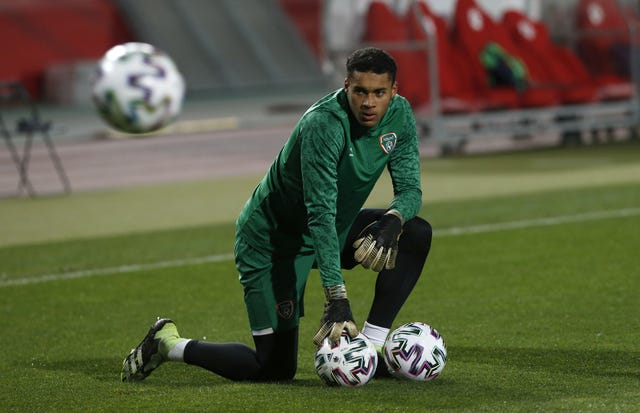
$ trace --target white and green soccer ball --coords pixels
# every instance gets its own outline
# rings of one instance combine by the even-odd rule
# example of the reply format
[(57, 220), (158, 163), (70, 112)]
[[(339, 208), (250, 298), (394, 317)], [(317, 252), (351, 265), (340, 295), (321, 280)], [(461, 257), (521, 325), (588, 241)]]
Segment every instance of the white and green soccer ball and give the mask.
[(181, 113), (185, 90), (185, 83), (183, 77), (173, 60), (163, 51), (147, 43), (131, 42), (118, 45), (108, 50), (98, 64), (92, 87), (93, 102), (101, 116), (111, 127), (126, 133), (148, 133), (166, 126), (173, 121)]
[(447, 349), (443, 337), (431, 326), (421, 322), (411, 322), (397, 328), (388, 335), (383, 348), (383, 355), (384, 361), (391, 375), (397, 378), (418, 381), (431, 381), (440, 375), (445, 366), (447, 358)]
[(374, 376), (378, 363), (378, 357), (375, 347), (368, 338), (361, 334), (352, 339), (347, 333), (343, 331), (339, 343), (331, 343), (326, 337), (315, 353), (315, 367), (318, 375), (328, 386), (334, 386), (355, 387), (364, 385)]

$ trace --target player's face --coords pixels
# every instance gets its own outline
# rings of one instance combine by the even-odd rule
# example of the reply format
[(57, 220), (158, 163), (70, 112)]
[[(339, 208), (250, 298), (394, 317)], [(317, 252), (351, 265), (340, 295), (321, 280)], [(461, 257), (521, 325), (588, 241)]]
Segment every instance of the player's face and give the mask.
[(390, 104), (391, 100), (397, 92), (397, 83), (391, 81), (389, 74), (378, 74), (371, 72), (362, 72), (354, 71), (345, 81), (344, 85), (351, 111), (358, 122), (365, 127), (371, 127), (376, 125), (385, 114)]

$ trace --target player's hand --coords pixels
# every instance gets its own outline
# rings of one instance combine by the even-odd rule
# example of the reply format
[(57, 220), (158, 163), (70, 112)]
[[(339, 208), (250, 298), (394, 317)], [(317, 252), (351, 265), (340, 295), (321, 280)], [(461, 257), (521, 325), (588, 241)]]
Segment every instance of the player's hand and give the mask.
[(352, 246), (356, 249), (354, 255), (355, 260), (360, 263), (365, 268), (369, 268), (376, 272), (386, 269), (394, 269), (398, 250), (398, 240), (402, 232), (402, 219), (400, 213), (395, 210), (391, 210), (386, 213), (377, 221), (369, 225), (363, 229)]
[(316, 346), (320, 346), (325, 338), (328, 337), (330, 341), (334, 343), (339, 342), (342, 332), (346, 331), (352, 338), (358, 336), (358, 331), (351, 312), (349, 301), (346, 295), (346, 289), (344, 284), (336, 286), (325, 287), (325, 295), (327, 300), (325, 306), (324, 313), (321, 319), (320, 327), (314, 336), (313, 341)]

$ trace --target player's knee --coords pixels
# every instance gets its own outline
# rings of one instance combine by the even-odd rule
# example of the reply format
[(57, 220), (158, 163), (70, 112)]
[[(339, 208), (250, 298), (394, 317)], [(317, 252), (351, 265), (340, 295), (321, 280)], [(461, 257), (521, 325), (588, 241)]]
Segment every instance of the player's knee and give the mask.
[(289, 381), (293, 379), (295, 375), (297, 368), (296, 363), (285, 363), (278, 365), (276, 362), (264, 367), (260, 373), (258, 380), (267, 382), (274, 381)]
[(288, 381), (293, 379), (297, 370), (295, 365), (291, 365), (287, 366), (285, 365), (277, 371), (275, 375), (274, 374), (274, 379), (278, 381)]
[(285, 381), (292, 380), (295, 375), (297, 368), (298, 338), (298, 326), (292, 329), (262, 336), (254, 336), (254, 340), (256, 344), (257, 359), (260, 366), (256, 379), (258, 381)]
[(403, 232), (399, 242), (399, 247), (400, 251), (415, 254), (424, 255), (424, 256), (428, 255), (431, 246), (432, 234), (432, 227), (427, 221), (419, 217), (416, 217), (406, 222), (403, 228)]

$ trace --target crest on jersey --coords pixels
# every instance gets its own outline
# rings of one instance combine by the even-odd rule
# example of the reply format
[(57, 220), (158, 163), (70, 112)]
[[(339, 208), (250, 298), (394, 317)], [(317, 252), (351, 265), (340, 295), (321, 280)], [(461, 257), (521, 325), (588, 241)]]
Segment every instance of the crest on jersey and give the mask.
[(396, 146), (397, 142), (397, 135), (393, 132), (389, 133), (385, 133), (379, 137), (379, 142), (380, 146), (385, 153), (388, 154), (394, 150)]
[(284, 301), (277, 304), (276, 303), (276, 308), (278, 316), (283, 319), (287, 320), (291, 319), (294, 313), (294, 302), (291, 300), (287, 300), (289, 301)]

